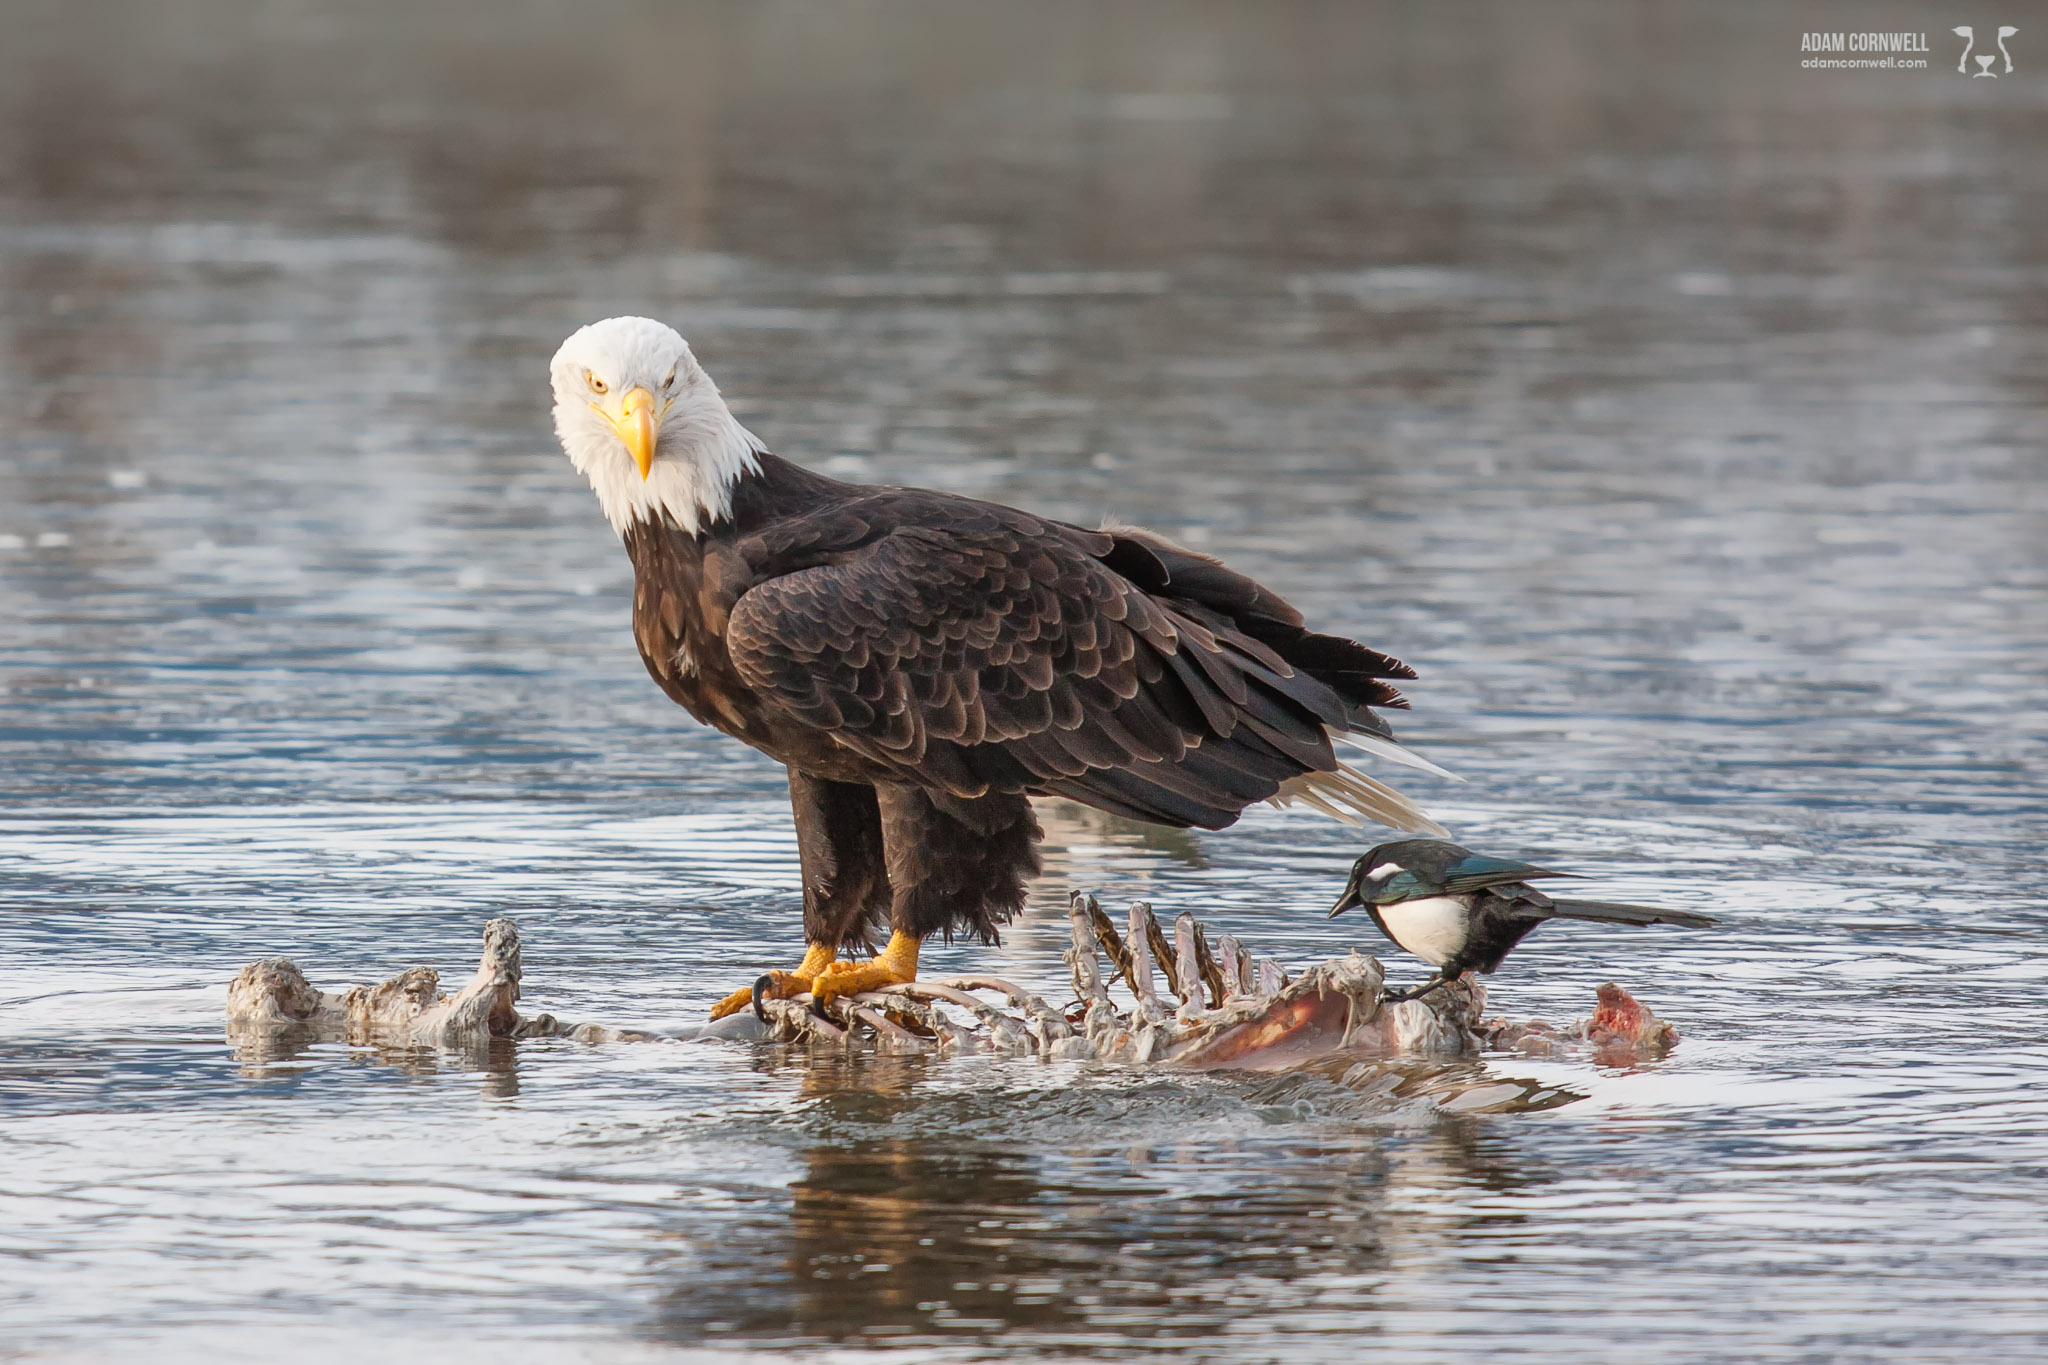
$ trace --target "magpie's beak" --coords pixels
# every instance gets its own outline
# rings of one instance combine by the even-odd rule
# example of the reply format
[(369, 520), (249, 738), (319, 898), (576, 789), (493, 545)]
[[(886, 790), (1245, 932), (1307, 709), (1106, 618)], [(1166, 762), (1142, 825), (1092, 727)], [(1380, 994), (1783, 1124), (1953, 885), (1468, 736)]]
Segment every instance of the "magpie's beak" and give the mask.
[(1327, 917), (1334, 918), (1349, 909), (1362, 906), (1366, 903), (1360, 892), (1360, 877), (1355, 871), (1342, 895), (1330, 911)]

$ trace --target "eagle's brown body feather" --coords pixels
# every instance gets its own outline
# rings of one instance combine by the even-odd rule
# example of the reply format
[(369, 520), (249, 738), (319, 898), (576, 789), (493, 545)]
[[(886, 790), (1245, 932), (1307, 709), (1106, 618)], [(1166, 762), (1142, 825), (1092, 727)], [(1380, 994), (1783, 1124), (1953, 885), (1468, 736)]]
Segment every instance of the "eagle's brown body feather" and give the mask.
[(788, 765), (804, 874), (807, 936), (814, 942), (858, 944), (883, 924), (916, 935), (965, 929), (987, 939), (1022, 906), (1024, 882), (1038, 870), (1029, 795), (1062, 795), (1123, 816), (1169, 825), (1220, 828), (1300, 775), (1336, 770), (1329, 730), (1388, 731), (1370, 707), (1406, 705), (1387, 680), (1415, 676), (1400, 662), (1349, 640), (1307, 632), (1297, 611), (1268, 590), (1214, 561), (1139, 530), (1090, 531), (985, 502), (935, 492), (844, 484), (767, 455), (733, 487), (731, 515), (691, 536), (670, 523), (629, 525), (624, 539), (636, 571), (634, 632), (650, 675), (696, 717)]

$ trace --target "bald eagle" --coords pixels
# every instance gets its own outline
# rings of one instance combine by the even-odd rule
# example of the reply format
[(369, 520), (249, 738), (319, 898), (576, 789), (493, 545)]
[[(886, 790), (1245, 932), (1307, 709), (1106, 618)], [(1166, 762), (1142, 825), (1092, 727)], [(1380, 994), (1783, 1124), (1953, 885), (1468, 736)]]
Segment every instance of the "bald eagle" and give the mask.
[[(556, 430), (568, 459), (588, 480), (636, 570), (632, 629), (655, 683), (698, 719), (786, 765), (802, 876), (807, 951), (801, 965), (726, 996), (713, 1018), (747, 1006), (756, 991), (830, 999), (913, 979), (923, 938), (964, 932), (994, 943), (1039, 869), (1031, 796), (1060, 796), (1139, 822), (1220, 829), (1255, 802), (1302, 802), (1356, 824), (1360, 815), (1408, 832), (1443, 832), (1406, 798), (1336, 758), (1333, 738), (1428, 768), (1398, 747), (1375, 708), (1407, 706), (1389, 681), (1416, 676), (1401, 661), (1351, 640), (1308, 631), (1299, 612), (1267, 588), (1156, 533), (1119, 524), (1091, 530), (997, 504), (928, 490), (840, 483), (777, 457), (737, 421), (679, 333), (652, 319), (620, 316), (584, 327), (565, 340), (550, 365)], [(888, 944), (869, 961), (839, 955), (869, 952), (884, 927)]]

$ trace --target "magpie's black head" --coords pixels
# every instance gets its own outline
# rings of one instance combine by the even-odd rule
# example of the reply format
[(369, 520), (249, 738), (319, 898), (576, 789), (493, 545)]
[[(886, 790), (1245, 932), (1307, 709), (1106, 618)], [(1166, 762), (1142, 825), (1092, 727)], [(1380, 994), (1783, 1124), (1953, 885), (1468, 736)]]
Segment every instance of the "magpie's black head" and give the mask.
[(1444, 840), (1420, 838), (1387, 842), (1373, 848), (1355, 862), (1343, 893), (1330, 912), (1330, 917), (1370, 902), (1374, 889), (1394, 873), (1406, 871), (1431, 884), (1440, 883), (1448, 869), (1461, 859), (1472, 856), (1468, 850)]

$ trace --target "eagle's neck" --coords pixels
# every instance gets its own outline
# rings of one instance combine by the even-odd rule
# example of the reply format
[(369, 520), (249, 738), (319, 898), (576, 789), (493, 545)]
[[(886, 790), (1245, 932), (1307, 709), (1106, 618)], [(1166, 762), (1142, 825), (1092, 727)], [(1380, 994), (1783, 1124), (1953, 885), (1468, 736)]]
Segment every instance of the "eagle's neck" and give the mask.
[(675, 553), (702, 554), (710, 543), (746, 536), (783, 521), (804, 516), (864, 491), (863, 487), (837, 481), (772, 454), (756, 445), (738, 472), (720, 488), (716, 504), (700, 505), (695, 527), (666, 507), (656, 506), (634, 510), (621, 532), (631, 553), (635, 541), (676, 541)]
[(745, 477), (759, 472), (764, 446), (719, 403), (714, 410), (682, 420), (672, 419), (661, 435), (661, 451), (644, 480), (630, 460), (592, 461), (584, 468), (608, 521), (622, 537), (633, 524), (672, 524), (690, 536), (731, 519), (735, 486)]
[(761, 450), (755, 453), (750, 470), (735, 477), (726, 492), (724, 515), (689, 533), (673, 515), (637, 515), (622, 531), (622, 540), (635, 572), (633, 619), (636, 642), (652, 675), (667, 693), (699, 719), (758, 745), (763, 743), (744, 698), (747, 691), (721, 643), (735, 602), (754, 584), (758, 571), (772, 576), (791, 567), (791, 560), (773, 557), (766, 566), (753, 564), (748, 549), (760, 550), (754, 538), (769, 535), (779, 523), (797, 522), (844, 496), (848, 487)]

